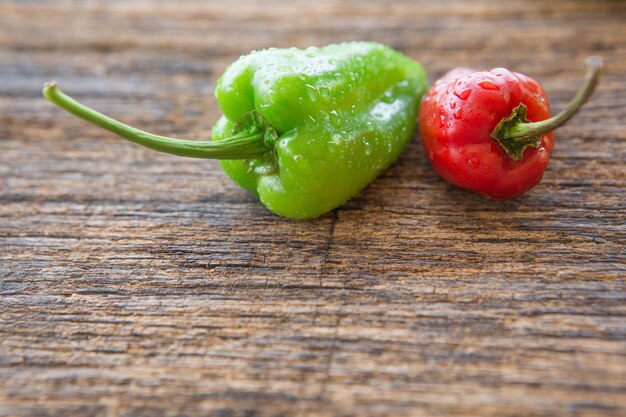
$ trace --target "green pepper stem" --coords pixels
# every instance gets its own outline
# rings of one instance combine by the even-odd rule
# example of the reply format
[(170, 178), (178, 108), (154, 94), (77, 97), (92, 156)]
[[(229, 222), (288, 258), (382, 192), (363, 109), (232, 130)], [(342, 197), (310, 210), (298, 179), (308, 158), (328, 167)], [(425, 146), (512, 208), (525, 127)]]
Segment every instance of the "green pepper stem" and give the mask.
[(602, 57), (593, 56), (586, 59), (587, 72), (583, 84), (574, 97), (567, 105), (565, 109), (551, 118), (537, 122), (530, 122), (525, 119), (526, 111), (526, 106), (522, 104), (515, 108), (511, 114), (500, 121), (491, 134), (502, 146), (507, 153), (515, 160), (521, 159), (524, 150), (529, 147), (539, 148), (541, 144), (541, 136), (562, 126), (573, 117), (592, 94), (598, 84), (603, 65)]
[(113, 119), (82, 104), (63, 93), (55, 82), (44, 84), (43, 94), (46, 99), (78, 117), (113, 133), (127, 140), (157, 151), (182, 156), (199, 158), (220, 159), (245, 159), (257, 157), (269, 151), (264, 142), (264, 132), (260, 130), (255, 132), (248, 131), (217, 141), (201, 141), (185, 140), (156, 135), (137, 129)]

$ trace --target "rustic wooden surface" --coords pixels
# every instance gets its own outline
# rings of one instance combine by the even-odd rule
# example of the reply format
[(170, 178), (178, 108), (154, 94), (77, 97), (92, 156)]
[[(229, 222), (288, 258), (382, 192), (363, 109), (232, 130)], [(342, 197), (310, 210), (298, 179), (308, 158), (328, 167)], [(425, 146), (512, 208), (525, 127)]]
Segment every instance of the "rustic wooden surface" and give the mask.
[[(425, 1), (363, 2), (334, 0), (257, 2), (188, 1), (0, 1), (0, 416), (349, 416), (626, 416), (626, 100), (626, 3), (617, 1)], [(350, 203), (316, 221), (294, 222), (271, 216), (254, 198), (227, 180), (214, 161), (183, 159), (143, 150), (68, 116), (39, 97), (42, 82), (56, 78), (66, 91), (109, 114), (156, 132), (204, 139), (219, 115), (212, 95), (216, 78), (239, 54), (269, 46), (303, 46), (369, 38), (392, 45), (425, 64), (432, 80), (454, 66), (506, 66), (538, 78), (558, 111), (575, 91), (582, 76), (582, 58), (593, 53), (606, 57), (606, 72), (599, 91), (572, 123), (559, 131), (553, 159), (542, 184), (522, 198), (498, 204), (448, 186), (430, 168), (416, 139), (398, 162)]]

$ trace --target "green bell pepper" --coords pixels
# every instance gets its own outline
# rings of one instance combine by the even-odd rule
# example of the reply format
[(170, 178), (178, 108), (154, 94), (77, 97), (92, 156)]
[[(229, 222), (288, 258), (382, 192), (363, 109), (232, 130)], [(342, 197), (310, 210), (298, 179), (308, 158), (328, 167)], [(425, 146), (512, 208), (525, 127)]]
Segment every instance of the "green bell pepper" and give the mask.
[(153, 135), (118, 122), (84, 106), (62, 93), (53, 82), (44, 86), (44, 97), (75, 115), (129, 140), (156, 150), (183, 156), (219, 159), (227, 175), (242, 187), (251, 190), (269, 210), (276, 214), (294, 219), (315, 218), (339, 206), (356, 194), (397, 159), (414, 133), (419, 102), (427, 87), (425, 71), (421, 65), (389, 47), (373, 42), (351, 42), (319, 48), (297, 49), (267, 49), (243, 56), (229, 67), (218, 81), (216, 91), (217, 102), (224, 114), (214, 126), (212, 141), (189, 141)]

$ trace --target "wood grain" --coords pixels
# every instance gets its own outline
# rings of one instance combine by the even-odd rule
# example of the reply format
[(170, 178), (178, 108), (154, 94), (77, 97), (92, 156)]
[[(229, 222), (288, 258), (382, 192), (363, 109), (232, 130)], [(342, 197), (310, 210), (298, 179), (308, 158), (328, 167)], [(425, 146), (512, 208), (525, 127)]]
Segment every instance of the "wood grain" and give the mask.
[[(171, 1), (3, 1), (0, 9), (0, 416), (622, 416), (626, 415), (626, 76), (626, 3), (617, 1), (396, 1), (282, 0), (269, 2)], [(594, 53), (606, 57), (606, 71), (598, 92), (575, 119), (559, 131), (553, 159), (541, 185), (520, 199), (495, 203), (449, 186), (431, 170), (416, 138), (399, 161), (351, 202), (316, 221), (296, 222), (273, 217), (254, 198), (227, 180), (216, 162), (166, 156), (128, 144), (66, 115), (40, 98), (41, 83), (55, 78), (65, 90), (106, 113), (159, 133), (204, 139), (220, 113), (212, 96), (216, 78), (241, 53), (270, 46), (309, 46), (355, 39), (372, 39), (387, 43), (424, 63), (432, 81), (454, 66), (505, 66), (538, 78), (548, 91), (555, 111), (560, 110), (581, 82), (583, 57)]]

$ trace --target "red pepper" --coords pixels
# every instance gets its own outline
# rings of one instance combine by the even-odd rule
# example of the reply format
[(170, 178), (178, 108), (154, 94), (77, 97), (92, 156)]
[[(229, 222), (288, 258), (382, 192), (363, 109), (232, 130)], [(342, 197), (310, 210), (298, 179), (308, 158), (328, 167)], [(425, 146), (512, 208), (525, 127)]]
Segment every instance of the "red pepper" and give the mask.
[(495, 199), (503, 199), (521, 195), (539, 183), (548, 164), (554, 145), (553, 130), (559, 127), (572, 117), (592, 93), (598, 81), (602, 63), (599, 57), (589, 57), (587, 61), (588, 73), (584, 84), (563, 112), (551, 118), (548, 98), (538, 82), (527, 76), (501, 68), (478, 72), (467, 68), (456, 68), (437, 81), (422, 102), (419, 115), (419, 130), (425, 150), (436, 171), (448, 181), (458, 186)]

